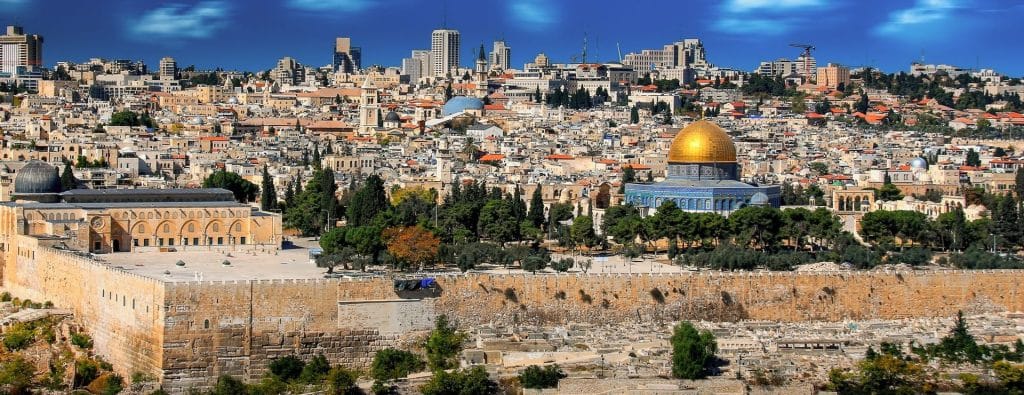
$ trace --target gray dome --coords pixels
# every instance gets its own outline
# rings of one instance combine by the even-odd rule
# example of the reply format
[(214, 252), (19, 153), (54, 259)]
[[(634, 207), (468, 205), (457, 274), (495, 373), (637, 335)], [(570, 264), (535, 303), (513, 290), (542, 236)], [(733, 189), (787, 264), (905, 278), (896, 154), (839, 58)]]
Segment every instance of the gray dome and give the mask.
[(401, 117), (395, 111), (391, 111), (387, 113), (385, 117), (384, 122), (393, 122), (400, 123), (401, 121)]
[(484, 104), (480, 99), (463, 96), (457, 96), (450, 99), (442, 108), (443, 116), (447, 116), (469, 110), (484, 110)]
[(36, 160), (32, 160), (18, 171), (14, 183), (14, 194), (55, 194), (61, 192), (61, 183), (56, 168), (42, 161)]
[(765, 194), (761, 192), (757, 192), (751, 197), (750, 201), (750, 205), (755, 206), (767, 206), (770, 204), (769, 197)]
[(910, 167), (913, 169), (922, 169), (927, 170), (929, 166), (926, 160), (922, 158), (918, 157), (913, 159), (909, 162)]

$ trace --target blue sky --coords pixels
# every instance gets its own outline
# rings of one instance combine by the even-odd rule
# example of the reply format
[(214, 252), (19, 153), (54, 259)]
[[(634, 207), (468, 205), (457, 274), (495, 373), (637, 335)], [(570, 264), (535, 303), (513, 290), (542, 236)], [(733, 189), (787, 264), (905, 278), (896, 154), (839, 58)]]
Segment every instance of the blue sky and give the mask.
[(689, 36), (703, 39), (711, 63), (750, 71), (762, 60), (796, 56), (800, 50), (787, 46), (791, 43), (815, 44), (819, 63), (832, 61), (854, 66), (871, 65), (890, 71), (907, 69), (911, 61), (923, 58), (930, 63), (949, 63), (972, 68), (978, 65), (1016, 76), (1024, 75), (1024, 27), (1024, 0), (873, 0), (851, 1), (823, 0), (658, 0), (634, 1), (576, 0), (311, 0), (182, 0), (166, 1), (0, 0), (0, 23), (21, 25), (45, 38), (44, 60), (48, 66), (59, 60), (83, 61), (91, 57), (143, 59), (154, 68), (160, 56), (174, 56), (181, 65), (251, 70), (269, 69), (281, 56), (291, 56), (306, 64), (318, 66), (329, 63), (334, 36), (348, 36), (363, 49), (363, 64), (399, 65), (412, 49), (428, 48), (430, 31), (443, 23), (462, 32), (462, 63), (468, 66), (481, 42), (489, 48), (492, 41), (504, 37), (513, 50), (513, 64), (518, 67), (543, 51), (558, 63), (581, 51), (584, 34), (589, 37), (589, 60), (614, 60), (617, 42), (624, 53), (662, 45)]

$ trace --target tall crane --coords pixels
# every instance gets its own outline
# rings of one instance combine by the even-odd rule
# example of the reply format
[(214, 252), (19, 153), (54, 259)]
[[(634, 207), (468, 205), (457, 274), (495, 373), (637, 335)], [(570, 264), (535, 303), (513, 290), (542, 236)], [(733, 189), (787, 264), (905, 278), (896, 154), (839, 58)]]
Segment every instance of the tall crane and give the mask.
[(814, 45), (794, 43), (789, 45), (789, 46), (803, 49), (802, 55), (804, 63), (803, 68), (803, 74), (805, 78), (810, 79), (812, 74), (810, 68), (810, 62), (811, 52), (817, 48), (813, 46)]

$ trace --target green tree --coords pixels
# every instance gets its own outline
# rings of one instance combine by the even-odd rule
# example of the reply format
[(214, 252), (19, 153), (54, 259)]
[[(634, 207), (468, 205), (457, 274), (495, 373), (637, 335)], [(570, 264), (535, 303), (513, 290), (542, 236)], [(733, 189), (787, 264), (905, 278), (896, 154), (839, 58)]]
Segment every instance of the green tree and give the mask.
[(517, 240), (519, 233), (519, 223), (516, 219), (512, 204), (509, 200), (503, 199), (490, 199), (480, 210), (478, 226), (481, 236), (498, 243), (502, 245), (510, 241)]
[(715, 354), (717, 350), (717, 345), (714, 335), (709, 331), (698, 331), (690, 322), (683, 322), (675, 326), (671, 339), (672, 353), (672, 375), (677, 378), (692, 380), (706, 378), (715, 359)]
[(392, 381), (403, 378), (412, 373), (422, 371), (425, 365), (421, 358), (411, 352), (389, 348), (385, 348), (376, 353), (372, 362), (370, 372), (370, 376), (379, 383), (386, 384)]
[(875, 196), (876, 200), (883, 201), (896, 201), (902, 199), (903, 197), (901, 190), (891, 183), (885, 183), (875, 191)]
[(579, 247), (584, 246), (588, 247), (593, 246), (597, 238), (594, 231), (593, 219), (590, 216), (582, 215), (574, 218), (573, 223), (570, 229), (570, 234), (573, 246)]
[(302, 373), (306, 364), (296, 356), (292, 355), (289, 355), (284, 357), (274, 359), (269, 363), (268, 368), (273, 375), (286, 382), (298, 379)]
[(636, 183), (636, 174), (634, 169), (630, 166), (623, 166), (623, 173), (622, 180), (619, 191), (620, 195), (625, 193), (625, 187), (627, 183)]
[(272, 178), (270, 177), (267, 165), (264, 165), (262, 170), (261, 193), (260, 203), (261, 205), (261, 210), (266, 211), (272, 211), (277, 209), (277, 199), (276, 190)]
[(312, 384), (316, 384), (324, 381), (331, 369), (330, 365), (326, 358), (323, 354), (318, 354), (305, 364), (299, 376), (298, 381), (303, 383)]
[(352, 395), (361, 394), (362, 392), (356, 384), (357, 383), (358, 373), (347, 369), (342, 366), (336, 366), (329, 371), (327, 375), (326, 382), (328, 387), (327, 392), (330, 395)]
[(223, 170), (217, 170), (205, 179), (202, 184), (202, 188), (222, 188), (231, 191), (238, 202), (245, 203), (254, 200), (259, 189), (256, 185), (246, 180), (237, 174)]
[(970, 166), (977, 167), (981, 165), (979, 153), (970, 148), (966, 154), (965, 165)]
[(1024, 201), (1024, 167), (1020, 167), (1022, 168), (1018, 168), (1015, 174), (1015, 188), (1017, 195), (1017, 199)]
[(462, 344), (466, 339), (466, 335), (458, 331), (454, 325), (450, 324), (446, 315), (439, 315), (435, 323), (435, 326), (428, 338), (425, 344), (427, 355), (428, 365), (431, 370), (437, 370), (450, 369), (458, 365), (457, 358), (462, 349)]
[(567, 376), (557, 364), (542, 367), (535, 365), (528, 366), (524, 371), (519, 374), (519, 379), (523, 388), (532, 389), (557, 388), (559, 380)]
[(248, 387), (240, 380), (229, 375), (221, 375), (217, 380), (216, 384), (210, 392), (209, 395), (231, 395), (248, 394)]
[(123, 110), (125, 111), (120, 111), (113, 114), (111, 116), (109, 124), (111, 126), (138, 126), (143, 125), (139, 117), (135, 112), (128, 110)]
[(62, 191), (68, 191), (77, 188), (78, 181), (74, 175), (71, 164), (69, 163), (65, 163), (63, 171), (60, 177)]
[(639, 112), (637, 107), (633, 106), (630, 110), (630, 123), (633, 124), (638, 124), (639, 122)]
[(528, 211), (527, 218), (535, 228), (541, 229), (544, 224), (544, 207), (542, 195), (542, 187), (539, 183), (532, 194), (530, 204)]
[(499, 388), (496, 382), (490, 379), (486, 369), (482, 366), (475, 366), (466, 369), (450, 372), (451, 373), (441, 370), (435, 371), (430, 381), (419, 388), (423, 395), (480, 395), (495, 394), (499, 393)]
[(361, 226), (370, 224), (378, 215), (390, 209), (390, 203), (385, 191), (383, 179), (376, 175), (371, 175), (366, 180), (362, 186), (355, 192), (350, 201), (347, 210), (347, 217), (349, 226)]
[(6, 392), (10, 394), (28, 394), (33, 381), (36, 370), (34, 365), (19, 354), (14, 354), (0, 363), (0, 387), (5, 388)]

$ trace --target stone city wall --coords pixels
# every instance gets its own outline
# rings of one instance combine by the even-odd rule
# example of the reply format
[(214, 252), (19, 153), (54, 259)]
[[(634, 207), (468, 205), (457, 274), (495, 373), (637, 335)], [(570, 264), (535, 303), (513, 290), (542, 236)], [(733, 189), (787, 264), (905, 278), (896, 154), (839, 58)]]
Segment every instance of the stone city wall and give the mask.
[(77, 321), (83, 325), (93, 340), (96, 353), (112, 364), (125, 378), (138, 371), (158, 378), (161, 370), (164, 316), (163, 311), (164, 286), (162, 282), (130, 273), (70, 252), (39, 246), (35, 238), (18, 236), (15, 249), (3, 262), (3, 290), (17, 297), (41, 303), (51, 301), (56, 307), (71, 309)]
[(167, 284), (163, 378), (169, 388), (207, 387), (219, 374), (230, 374), (256, 381), (273, 358), (296, 353), (307, 359), (321, 352), (332, 362), (367, 368), (374, 352), (384, 347), (409, 346), (430, 327), (437, 314), (447, 314), (464, 327), (485, 324), (562, 324), (572, 322), (610, 324), (639, 320), (713, 320), (717, 321), (764, 320), (789, 322), (882, 319), (954, 315), (958, 309), (969, 313), (1020, 311), (1024, 300), (1018, 291), (1024, 271), (953, 271), (931, 274), (870, 272), (842, 273), (727, 273), (709, 272), (667, 275), (488, 275), (444, 276), (437, 278), (439, 289), (433, 297), (401, 299), (387, 278), (216, 282)]

